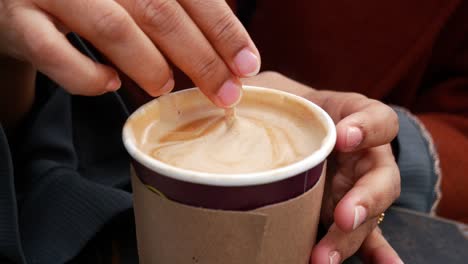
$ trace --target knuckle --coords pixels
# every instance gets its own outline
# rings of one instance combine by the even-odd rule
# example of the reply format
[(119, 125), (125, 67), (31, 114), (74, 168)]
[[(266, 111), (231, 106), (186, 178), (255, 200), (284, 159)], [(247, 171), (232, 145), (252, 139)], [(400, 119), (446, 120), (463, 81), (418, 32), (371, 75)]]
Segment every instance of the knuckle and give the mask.
[(369, 171), (370, 170), (375, 166), (375, 161), (374, 161), (370, 159), (361, 159), (356, 165), (354, 169), (354, 173), (357, 175), (362, 175)]
[(393, 201), (397, 200), (400, 196), (401, 192), (401, 188), (400, 185), (396, 185), (398, 186), (395, 186), (393, 194), (392, 201)]
[(372, 101), (376, 101), (372, 99), (370, 99), (364, 95), (356, 92), (347, 92), (347, 94), (350, 100), (359, 101), (365, 101), (370, 104)]
[(180, 14), (178, 9), (174, 2), (170, 0), (138, 0), (137, 3), (137, 15), (139, 20), (144, 26), (149, 27), (159, 35), (157, 36), (163, 37), (172, 32), (176, 31), (182, 22)]
[(122, 11), (114, 11), (114, 10), (103, 14), (97, 18), (94, 24), (96, 33), (99, 37), (103, 37), (109, 40), (114, 41), (120, 41), (126, 39), (130, 30), (129, 26), (131, 23), (129, 15)]
[(389, 190), (383, 191), (372, 191), (365, 187), (367, 186), (360, 186), (359, 190), (361, 198), (362, 204), (365, 207), (369, 210), (370, 214), (370, 215), (374, 215), (386, 209), (386, 205), (388, 201)]
[(377, 201), (382, 201), (384, 197), (383, 198), (384, 194), (380, 192), (372, 192), (368, 190), (364, 190), (363, 186), (362, 189), (362, 197), (364, 202), (364, 206), (371, 210), (374, 209), (376, 200)]
[(387, 106), (389, 115), (388, 120), (391, 126), (392, 129), (393, 127), (392, 134), (392, 138), (394, 138), (397, 134), (399, 130), (399, 119), (397, 114), (391, 107)]
[(213, 37), (215, 42), (228, 43), (231, 45), (236, 43), (242, 45), (247, 41), (234, 16), (230, 10), (224, 12), (213, 25), (209, 32)]
[(56, 47), (56, 40), (51, 36), (47, 34), (42, 35), (37, 35), (34, 37), (34, 41), (28, 40), (26, 42), (27, 48), (29, 52), (29, 57), (32, 63), (36, 65), (41, 65), (53, 63), (54, 59), (56, 59), (60, 51)]
[(6, 1), (2, 0), (1, 2), (0, 0), (0, 11), (5, 15), (11, 15), (24, 8), (27, 8), (27, 4), (22, 1)]
[(372, 99), (367, 99), (371, 102), (369, 102), (372, 107), (384, 109), (382, 110), (388, 112), (388, 108), (390, 108), (382, 102), (378, 100)]
[(380, 103), (381, 108), (381, 112), (380, 116), (382, 116), (382, 119), (385, 123), (384, 130), (385, 134), (385, 138), (389, 141), (390, 141), (396, 137), (399, 130), (399, 122), (398, 117), (395, 111), (389, 106), (382, 103)]
[(365, 101), (364, 107), (367, 108), (371, 108), (380, 112), (383, 108), (385, 112), (386, 105), (379, 101), (374, 99), (372, 99), (365, 97), (365, 100), (363, 97), (364, 103)]
[(214, 77), (217, 72), (217, 69), (221, 67), (220, 66), (221, 63), (217, 56), (213, 54), (214, 55), (206, 56), (202, 57), (195, 67), (195, 74), (199, 77), (197, 78), (206, 79), (210, 79)]

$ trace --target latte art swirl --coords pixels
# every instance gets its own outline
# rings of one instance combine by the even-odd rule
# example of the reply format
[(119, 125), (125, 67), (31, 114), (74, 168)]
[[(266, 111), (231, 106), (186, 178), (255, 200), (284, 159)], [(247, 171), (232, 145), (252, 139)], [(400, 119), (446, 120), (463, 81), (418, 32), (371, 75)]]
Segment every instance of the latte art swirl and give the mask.
[(320, 147), (321, 142), (317, 139), (323, 138), (325, 130), (310, 118), (304, 118), (293, 111), (282, 111), (271, 106), (260, 106), (248, 105), (244, 106), (240, 105), (236, 110), (236, 114), (231, 120), (227, 120), (223, 111), (192, 113), (189, 118), (180, 122), (175, 128), (169, 129), (163, 133), (156, 129), (157, 125), (150, 126), (146, 134), (145, 151), (154, 158), (166, 163), (180, 168), (197, 171), (215, 173), (244, 173), (264, 171), (289, 165), (304, 158)]

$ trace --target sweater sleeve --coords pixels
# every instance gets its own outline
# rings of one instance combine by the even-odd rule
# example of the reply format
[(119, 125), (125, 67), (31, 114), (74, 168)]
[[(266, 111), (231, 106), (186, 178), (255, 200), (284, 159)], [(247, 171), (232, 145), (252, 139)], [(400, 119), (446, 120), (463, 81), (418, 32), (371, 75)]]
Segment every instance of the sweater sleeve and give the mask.
[(400, 197), (395, 201), (395, 205), (414, 210), (427, 213), (432, 212), (440, 199), (440, 192), (439, 187), (441, 174), (439, 164), (438, 154), (436, 150), (431, 136), (420, 120), (406, 109), (396, 106), (392, 106), (398, 115), (399, 123), (399, 132), (397, 137), (392, 143), (398, 166), (400, 170), (402, 191)]
[[(96, 234), (132, 207), (132, 196), (129, 190), (129, 162), (121, 141), (121, 128), (126, 117), (121, 110), (120, 105), (112, 93), (96, 97), (89, 98), (67, 95), (65, 91), (54, 85), (40, 85), (35, 107), (23, 126), (15, 141), (7, 139), (0, 127), (0, 263), (65, 263), (75, 257)], [(47, 79), (46, 84), (51, 84)]]
[(0, 125), (0, 263), (25, 263), (23, 252), (20, 241), (17, 210), (16, 194), (14, 186), (13, 165), (10, 153), (8, 141), (1, 124)]
[(445, 28), (440, 34), (434, 46), (432, 58), (423, 81), (420, 94), (413, 110), (432, 136), (440, 161), (440, 167), (442, 176), (441, 185), (442, 197), (436, 209), (436, 214), (468, 223), (468, 207), (465, 203), (468, 199), (468, 157), (467, 153), (468, 145), (468, 29), (467, 25), (468, 19), (468, 2), (463, 1), (456, 13), (447, 24)]
[[(435, 210), (438, 215), (468, 223), (468, 208), (465, 203), (468, 199), (468, 157), (466, 152), (468, 148), (468, 78), (466, 85), (461, 88), (457, 99), (452, 99), (455, 101), (464, 101), (466, 109), (462, 111), (449, 113), (437, 112), (420, 113), (418, 116), (432, 136), (435, 147), (438, 153), (441, 173), (442, 177), (440, 185), (440, 189), (442, 193), (441, 198)], [(449, 92), (448, 88), (445, 92)]]

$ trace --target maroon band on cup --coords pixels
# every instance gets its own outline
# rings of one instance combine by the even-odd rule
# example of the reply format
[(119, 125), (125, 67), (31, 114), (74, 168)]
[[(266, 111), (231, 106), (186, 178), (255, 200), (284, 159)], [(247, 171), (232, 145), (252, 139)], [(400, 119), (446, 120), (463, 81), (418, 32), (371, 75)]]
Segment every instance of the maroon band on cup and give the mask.
[(279, 181), (266, 184), (247, 186), (218, 186), (206, 185), (182, 181), (162, 175), (149, 169), (133, 159), (132, 163), (139, 179), (146, 185), (151, 187), (168, 199), (188, 205), (212, 209), (233, 210), (243, 211), (244, 210), (252, 210), (264, 206), (288, 200), (298, 196), (306, 192), (316, 184), (322, 174), (323, 162), (311, 169), (295, 176)]

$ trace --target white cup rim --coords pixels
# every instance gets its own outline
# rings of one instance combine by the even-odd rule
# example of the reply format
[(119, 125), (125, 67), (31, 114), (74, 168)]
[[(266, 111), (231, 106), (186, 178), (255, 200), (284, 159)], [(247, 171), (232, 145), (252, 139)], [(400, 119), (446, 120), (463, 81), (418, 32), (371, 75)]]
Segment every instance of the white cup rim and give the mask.
[[(321, 108), (312, 102), (306, 99), (293, 94), (269, 88), (245, 85), (242, 87), (246, 90), (275, 92), (302, 104), (312, 111), (315, 112), (328, 132), (323, 140), (320, 148), (301, 160), (286, 166), (270, 170), (250, 173), (222, 174), (202, 172), (179, 168), (162, 162), (149, 156), (136, 147), (135, 141), (128, 121), (124, 125), (122, 136), (124, 145), (127, 151), (134, 160), (151, 170), (167, 177), (182, 181), (204, 185), (232, 187), (239, 186), (251, 186), (271, 183), (283, 180), (298, 175), (311, 169), (323, 162), (333, 150), (336, 140), (336, 129), (333, 121), (329, 115)], [(129, 118), (130, 120), (149, 104), (153, 104), (154, 99), (137, 109)], [(188, 92), (192, 89), (178, 91), (174, 93), (181, 93)]]

